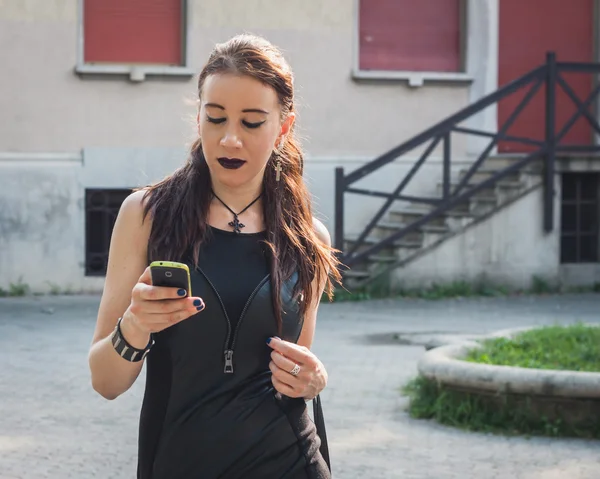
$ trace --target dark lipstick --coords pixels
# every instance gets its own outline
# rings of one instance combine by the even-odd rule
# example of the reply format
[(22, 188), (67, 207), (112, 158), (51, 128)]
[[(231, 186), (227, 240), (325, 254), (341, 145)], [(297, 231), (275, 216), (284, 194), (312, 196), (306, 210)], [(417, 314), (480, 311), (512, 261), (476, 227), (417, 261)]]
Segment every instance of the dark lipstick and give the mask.
[(225, 168), (228, 169), (237, 169), (241, 167), (245, 162), (246, 161), (236, 158), (232, 158), (222, 157), (217, 159), (220, 165)]

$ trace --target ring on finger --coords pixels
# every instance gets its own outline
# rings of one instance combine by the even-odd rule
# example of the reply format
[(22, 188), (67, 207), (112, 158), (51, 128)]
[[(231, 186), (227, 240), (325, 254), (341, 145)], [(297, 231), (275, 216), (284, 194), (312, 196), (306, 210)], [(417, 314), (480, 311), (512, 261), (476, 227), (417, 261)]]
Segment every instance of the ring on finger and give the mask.
[(300, 366), (297, 364), (295, 364), (293, 369), (290, 372), (291, 375), (296, 376), (299, 374), (300, 370)]

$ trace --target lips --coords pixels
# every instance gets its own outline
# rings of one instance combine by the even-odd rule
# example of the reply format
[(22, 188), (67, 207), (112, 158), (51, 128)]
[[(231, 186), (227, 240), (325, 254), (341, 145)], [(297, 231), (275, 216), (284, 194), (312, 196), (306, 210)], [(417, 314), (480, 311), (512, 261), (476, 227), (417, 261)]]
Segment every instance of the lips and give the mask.
[(217, 159), (217, 160), (221, 166), (227, 169), (237, 169), (244, 165), (246, 161), (236, 158), (232, 158), (222, 157)]

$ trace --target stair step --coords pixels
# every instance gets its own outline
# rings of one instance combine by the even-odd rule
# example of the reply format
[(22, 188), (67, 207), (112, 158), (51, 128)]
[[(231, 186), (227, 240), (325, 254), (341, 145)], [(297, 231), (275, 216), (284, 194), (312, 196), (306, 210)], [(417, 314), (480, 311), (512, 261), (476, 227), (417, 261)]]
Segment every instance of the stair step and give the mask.
[[(426, 224), (416, 230), (425, 232), (434, 233), (446, 233), (449, 229), (447, 226)], [(383, 221), (379, 223), (378, 222), (377, 227), (384, 229), (399, 230), (408, 226), (408, 224), (403, 223), (391, 222), (387, 222)]]
[(478, 196), (472, 199), (472, 201), (477, 202), (483, 203), (487, 202), (488, 203), (492, 203), (496, 204), (498, 200), (498, 198), (494, 195), (487, 195), (485, 196)]
[[(508, 154), (496, 154), (488, 157), (484, 162), (482, 166), (486, 168), (500, 170), (506, 168), (523, 159), (526, 155), (522, 154), (516, 154), (512, 155)], [(539, 158), (523, 168), (521, 171), (530, 172), (540, 172), (543, 165), (541, 158)]]
[(497, 170), (505, 168), (510, 166), (522, 159), (522, 156), (494, 155), (495, 156), (490, 156), (484, 160), (483, 164), (488, 168), (493, 168)]
[(360, 279), (366, 279), (370, 277), (372, 275), (367, 271), (358, 270), (349, 270), (344, 272), (344, 276), (347, 278)]
[[(395, 216), (400, 218), (407, 217), (412, 217), (414, 220), (430, 213), (433, 209), (406, 207), (408, 208), (397, 208), (389, 211), (389, 215), (393, 218)], [(473, 214), (467, 211), (459, 210), (453, 208), (430, 221), (435, 221), (442, 224), (446, 218), (470, 218), (474, 216)]]
[(398, 261), (398, 257), (397, 257), (393, 255), (372, 255), (368, 257), (369, 261), (377, 263), (393, 263), (397, 261)]
[(471, 218), (475, 216), (474, 214), (468, 211), (462, 211), (458, 209), (452, 209), (444, 213), (447, 217), (456, 218)]
[[(418, 241), (412, 241), (401, 239), (393, 243), (393, 247), (398, 248), (404, 248), (417, 249), (421, 247), (422, 243)], [(364, 239), (363, 242), (368, 245), (373, 245), (379, 243), (382, 239), (370, 236), (369, 236)], [(357, 235), (346, 235), (344, 238), (345, 241), (351, 243), (355, 243), (359, 236)]]
[[(502, 188), (513, 188), (515, 189), (523, 187), (523, 183), (517, 180), (509, 180), (503, 179), (498, 181), (493, 185), (489, 186), (488, 188), (484, 188), (484, 191), (489, 188), (499, 187)], [(469, 182), (463, 187), (462, 191), (466, 191), (467, 189), (471, 188), (480, 184), (483, 180), (479, 182)], [(450, 181), (450, 188), (452, 192), (458, 185), (460, 183), (457, 181)], [(440, 191), (443, 189), (443, 182), (438, 182), (437, 186)]]
[[(524, 184), (519, 181), (510, 181), (500, 180), (495, 185), (489, 186), (479, 190), (471, 196), (471, 201), (476, 201), (480, 198), (491, 197), (499, 193), (503, 193), (512, 194), (524, 189)], [(462, 194), (466, 193), (471, 188), (477, 186), (476, 184), (467, 183), (459, 193)], [(441, 197), (443, 193), (443, 183), (439, 182), (437, 185), (437, 192)], [(450, 191), (453, 192), (458, 184), (458, 182), (450, 182)]]
[[(485, 163), (484, 166), (480, 167), (470, 178), (470, 182), (479, 183), (487, 179), (502, 170), (499, 168), (495, 168), (485, 167)], [(503, 181), (519, 181), (520, 176), (520, 172), (518, 171), (505, 176)], [(468, 168), (459, 170), (458, 178), (460, 179), (464, 178), (464, 177), (469, 170)]]
[(442, 233), (440, 234), (447, 233), (450, 229), (450, 228), (444, 225), (445, 226), (437, 225), (431, 225), (427, 224), (420, 227), (421, 230), (425, 232), (436, 233)]
[(412, 206), (408, 206), (406, 207), (400, 207), (390, 210), (391, 213), (405, 214), (417, 216), (422, 216), (432, 211), (431, 208), (426, 207)]
[(466, 211), (460, 209), (461, 206), (466, 206), (470, 203), (495, 203), (498, 201), (498, 197), (494, 194), (491, 194), (488, 192), (481, 193), (483, 194), (473, 196), (469, 200), (465, 200), (458, 204), (459, 211), (464, 212)]

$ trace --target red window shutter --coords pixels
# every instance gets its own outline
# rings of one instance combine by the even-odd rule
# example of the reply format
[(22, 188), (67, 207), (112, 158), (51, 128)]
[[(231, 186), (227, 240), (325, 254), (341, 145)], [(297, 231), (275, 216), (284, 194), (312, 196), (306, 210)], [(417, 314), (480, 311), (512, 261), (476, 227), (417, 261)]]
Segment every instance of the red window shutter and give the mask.
[(360, 0), (359, 16), (359, 31), (360, 39), (359, 66), (362, 70), (457, 72), (461, 70), (460, 33), (460, 0)]
[(182, 0), (84, 0), (84, 62), (89, 63), (140, 63), (182, 65), (183, 28), (182, 23)]

